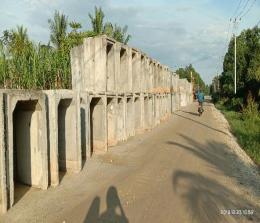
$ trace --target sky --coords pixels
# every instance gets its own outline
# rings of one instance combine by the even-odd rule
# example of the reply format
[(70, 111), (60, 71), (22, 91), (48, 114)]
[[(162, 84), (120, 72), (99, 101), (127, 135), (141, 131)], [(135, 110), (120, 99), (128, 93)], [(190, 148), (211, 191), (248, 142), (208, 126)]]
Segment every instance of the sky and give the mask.
[(55, 9), (67, 15), (70, 21), (75, 21), (79, 22), (83, 25), (83, 29), (90, 29), (89, 13), (93, 14), (95, 6), (101, 6), (105, 14), (105, 20), (122, 25), (128, 25), (128, 32), (132, 35), (129, 45), (139, 49), (164, 64), (175, 70), (179, 67), (183, 67), (191, 63), (200, 74), (206, 83), (210, 84), (214, 76), (222, 71), (222, 58), (226, 51), (227, 42), (230, 37), (232, 32), (230, 19), (236, 15), (248, 12), (242, 19), (237, 28), (237, 33), (246, 28), (251, 28), (259, 22), (260, 18), (260, 0), (148, 0), (132, 0), (130, 1), (108, 0), (0, 0), (0, 37), (4, 30), (14, 28), (18, 25), (22, 25), (26, 27), (30, 38), (37, 42), (48, 43), (50, 34), (48, 23), (48, 19), (53, 17)]

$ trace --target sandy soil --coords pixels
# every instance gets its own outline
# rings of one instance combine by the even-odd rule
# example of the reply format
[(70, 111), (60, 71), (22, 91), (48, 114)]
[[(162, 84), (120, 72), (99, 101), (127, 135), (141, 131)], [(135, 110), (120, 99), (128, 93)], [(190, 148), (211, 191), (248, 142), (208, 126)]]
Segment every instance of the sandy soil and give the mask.
[[(153, 130), (142, 135), (138, 135), (119, 145), (110, 149), (108, 153), (94, 157), (86, 161), (83, 171), (75, 175), (65, 175), (58, 187), (44, 191), (33, 189), (23, 191), (23, 195), (6, 215), (0, 217), (0, 222), (27, 222), (69, 223), (114, 222), (142, 222), (156, 223), (181, 222), (215, 223), (224, 222), (260, 222), (260, 179), (258, 169), (237, 144), (234, 138), (230, 133), (228, 124), (221, 113), (209, 102), (205, 107), (205, 112), (201, 118), (197, 114), (197, 105), (193, 104), (177, 112), (169, 119)], [(229, 210), (233, 211), (233, 215), (225, 213)]]

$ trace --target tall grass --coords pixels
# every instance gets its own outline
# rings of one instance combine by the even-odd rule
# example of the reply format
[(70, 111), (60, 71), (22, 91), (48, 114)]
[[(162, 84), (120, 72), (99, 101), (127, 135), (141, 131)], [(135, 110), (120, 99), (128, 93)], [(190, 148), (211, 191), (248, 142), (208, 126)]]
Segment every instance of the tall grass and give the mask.
[(239, 112), (233, 109), (232, 106), (227, 106), (223, 101), (219, 101), (215, 106), (222, 111), (227, 119), (231, 127), (232, 132), (237, 137), (238, 142), (248, 155), (260, 166), (260, 115), (257, 109), (257, 104), (253, 101), (249, 99), (247, 107), (246, 105), (241, 112)]
[(51, 48), (53, 47), (30, 43), (26, 48), (25, 48), (18, 54), (11, 54), (6, 50), (4, 48), (2, 44), (0, 47), (0, 88), (30, 89), (42, 89), (65, 88), (71, 88), (70, 59), (69, 50), (64, 49), (58, 50)]

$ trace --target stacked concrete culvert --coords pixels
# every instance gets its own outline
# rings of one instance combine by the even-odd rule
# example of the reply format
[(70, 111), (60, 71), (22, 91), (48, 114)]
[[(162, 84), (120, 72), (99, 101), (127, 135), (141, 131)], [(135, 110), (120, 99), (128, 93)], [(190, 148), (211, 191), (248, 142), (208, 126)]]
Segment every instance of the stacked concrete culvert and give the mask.
[(45, 91), (11, 90), (0, 90), (0, 203), (3, 214), (16, 203), (16, 186), (22, 184), (43, 189), (59, 185), (62, 175), (67, 172), (77, 173), (81, 170), (85, 161), (94, 154), (101, 154), (106, 152), (108, 148), (137, 134), (153, 128), (168, 117), (173, 112), (183, 106), (189, 104), (192, 100), (191, 84), (186, 80), (182, 80), (167, 67), (138, 50), (117, 42), (104, 36), (85, 39), (82, 45), (74, 48), (71, 52), (72, 80), (73, 90), (51, 90)]

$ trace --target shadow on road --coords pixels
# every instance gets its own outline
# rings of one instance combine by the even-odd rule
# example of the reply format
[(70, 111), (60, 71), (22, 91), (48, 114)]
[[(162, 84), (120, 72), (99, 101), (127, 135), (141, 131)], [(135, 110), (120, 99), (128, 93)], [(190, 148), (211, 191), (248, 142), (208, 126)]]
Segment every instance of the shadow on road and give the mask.
[[(179, 170), (173, 172), (172, 180), (174, 192), (182, 198), (192, 214), (192, 218), (196, 220), (195, 222), (203, 223), (212, 222), (210, 223), (227, 222), (260, 222), (260, 208), (245, 197), (242, 197), (230, 189), (215, 180), (203, 175), (199, 171), (194, 173), (194, 172)], [(213, 140), (205, 143), (201, 143), (183, 134), (178, 134), (184, 139), (183, 143), (168, 141), (165, 143), (172, 145), (174, 149), (182, 149), (207, 162), (212, 172), (219, 171), (225, 175), (234, 179), (239, 184), (245, 185), (246, 188), (250, 189), (253, 194), (256, 198), (260, 196), (259, 183), (257, 178), (250, 172), (251, 166), (244, 163), (240, 159), (227, 145)], [(221, 214), (221, 210), (254, 210), (254, 214), (250, 215), (246, 214), (242, 215), (225, 215)]]
[(166, 143), (175, 146), (172, 148), (180, 148), (190, 152), (194, 155), (205, 161), (214, 168), (212, 168), (212, 172), (215, 168), (220, 171), (226, 175), (233, 178), (240, 184), (244, 185), (252, 191), (255, 195), (260, 197), (260, 189), (259, 187), (260, 183), (255, 177), (255, 176), (251, 174), (252, 165), (248, 165), (243, 162), (236, 154), (231, 152), (232, 151), (225, 143), (221, 143), (216, 141), (209, 141), (204, 144), (197, 141), (188, 136), (182, 134), (178, 134), (188, 143), (186, 144), (180, 143), (172, 141), (167, 141)]
[(180, 111), (182, 112), (196, 116), (199, 116), (199, 113), (198, 112), (194, 113), (196, 112), (192, 112), (181, 110)]
[[(193, 119), (179, 114), (175, 112), (173, 114), (177, 116), (191, 121), (203, 126), (215, 131), (222, 133), (226, 135), (227, 135), (227, 133), (218, 129), (214, 128), (215, 127), (210, 126), (198, 121)], [(183, 112), (191, 114), (195, 114), (194, 113), (185, 111), (181, 111)]]
[[(172, 183), (173, 183), (173, 191), (183, 198), (187, 208), (191, 211), (193, 222), (205, 223), (212, 222), (210, 223), (229, 222), (244, 222), (247, 220), (254, 222), (260, 222), (260, 219), (256, 212), (255, 207), (247, 200), (228, 189), (214, 180), (203, 176), (201, 174), (188, 172), (186, 171), (178, 170), (173, 173)], [(221, 214), (221, 210), (255, 210), (253, 215), (246, 214), (242, 215), (235, 215)]]
[(110, 186), (107, 192), (106, 198), (107, 210), (100, 214), (100, 203), (101, 201), (99, 196), (95, 197), (89, 209), (85, 219), (83, 223), (127, 223), (129, 222), (125, 214), (118, 195), (117, 189), (113, 186)]

